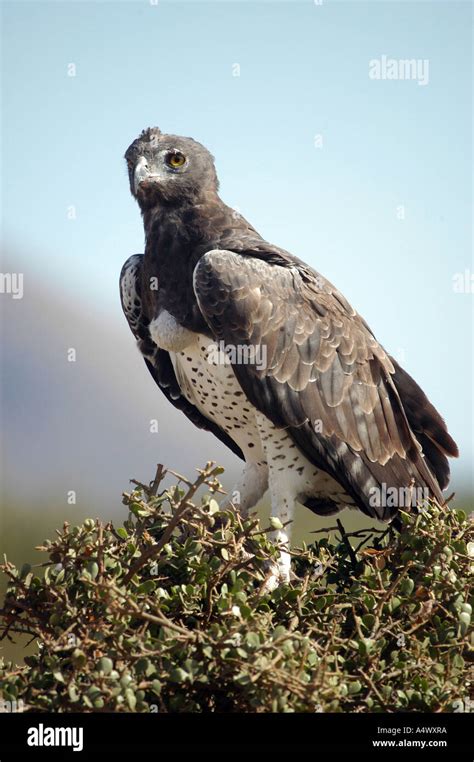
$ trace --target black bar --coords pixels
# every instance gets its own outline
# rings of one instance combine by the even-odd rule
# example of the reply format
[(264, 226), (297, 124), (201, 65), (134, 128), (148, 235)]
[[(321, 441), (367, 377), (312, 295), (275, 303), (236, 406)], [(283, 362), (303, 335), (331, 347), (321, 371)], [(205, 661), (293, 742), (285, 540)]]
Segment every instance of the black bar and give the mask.
[[(0, 762), (18, 762), (18, 758), (47, 759), (102, 759), (115, 753), (122, 756), (135, 750), (153, 754), (156, 760), (163, 751), (190, 750), (195, 747), (225, 750), (241, 747), (262, 751), (273, 747), (319, 751), (344, 751), (382, 759), (387, 755), (393, 758), (415, 754), (419, 760), (446, 757), (456, 755), (456, 762), (473, 761), (473, 714), (421, 714), (413, 713), (379, 714), (116, 714), (107, 713), (71, 714), (18, 713), (0, 714)], [(60, 740), (49, 728), (76, 728), (76, 733), (82, 728), (82, 749), (74, 752), (70, 746), (30, 746), (26, 740)], [(63, 738), (80, 746), (80, 735), (67, 737)]]

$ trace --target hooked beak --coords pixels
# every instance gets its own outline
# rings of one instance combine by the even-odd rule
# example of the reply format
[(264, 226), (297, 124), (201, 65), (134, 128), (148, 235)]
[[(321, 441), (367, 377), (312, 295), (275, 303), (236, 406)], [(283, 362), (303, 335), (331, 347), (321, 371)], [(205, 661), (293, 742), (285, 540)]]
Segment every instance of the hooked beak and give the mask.
[(157, 179), (160, 176), (157, 174), (152, 172), (149, 167), (148, 163), (145, 157), (140, 157), (137, 162), (135, 166), (133, 178), (134, 192), (136, 195), (140, 186), (144, 181), (153, 180)]

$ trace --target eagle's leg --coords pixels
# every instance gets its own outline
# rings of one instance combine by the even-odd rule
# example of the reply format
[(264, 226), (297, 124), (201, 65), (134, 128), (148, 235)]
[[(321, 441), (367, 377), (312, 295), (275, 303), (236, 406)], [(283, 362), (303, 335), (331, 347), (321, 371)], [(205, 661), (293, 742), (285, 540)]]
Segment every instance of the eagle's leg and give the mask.
[(232, 490), (219, 506), (224, 510), (228, 509), (237, 510), (243, 517), (247, 517), (249, 512), (257, 503), (261, 499), (268, 488), (268, 466), (264, 460), (259, 462), (246, 462), (244, 469), (240, 478)]
[(289, 496), (277, 492), (277, 490), (272, 489), (271, 476), (270, 477), (271, 507), (271, 517), (277, 519), (281, 522), (283, 528), (274, 530), (270, 534), (270, 538), (279, 550), (279, 555), (277, 563), (270, 564), (270, 576), (266, 579), (264, 588), (267, 592), (273, 590), (281, 583), (286, 583), (290, 581), (291, 569), (291, 556), (289, 552), (291, 535), (291, 523), (294, 510), (294, 500)]
[(295, 506), (295, 499), (298, 488), (298, 475), (295, 469), (296, 461), (298, 459), (296, 447), (284, 429), (277, 429), (262, 413), (257, 413), (256, 418), (261, 440), (268, 465), (268, 480), (271, 499), (271, 517), (279, 520), (281, 527), (274, 530), (270, 533), (270, 538), (279, 549), (279, 557), (277, 563), (270, 564), (270, 575), (265, 582), (264, 590), (269, 591), (275, 589), (278, 585), (289, 581), (291, 572), (291, 557), (289, 552), (291, 535), (291, 527)]

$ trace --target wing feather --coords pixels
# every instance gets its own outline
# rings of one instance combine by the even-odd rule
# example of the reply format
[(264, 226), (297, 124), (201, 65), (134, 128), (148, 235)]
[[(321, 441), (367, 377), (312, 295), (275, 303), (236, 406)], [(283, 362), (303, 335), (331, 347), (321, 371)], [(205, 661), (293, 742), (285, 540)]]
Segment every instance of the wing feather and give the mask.
[[(234, 364), (234, 372), (251, 402), (278, 426), (285, 427), (309, 460), (335, 477), (353, 497), (365, 513), (388, 519), (393, 511), (369, 505), (368, 492), (371, 487), (394, 486), (398, 488), (414, 485), (425, 487), (442, 503), (441, 488), (446, 484), (447, 454), (452, 454), (453, 448), (442, 419), (423, 394), (424, 415), (417, 413), (415, 404), (422, 393), (385, 352), (365, 323), (335, 288), (308, 267), (300, 268), (296, 259), (288, 266), (241, 252), (220, 249), (208, 252), (199, 260), (194, 272), (194, 289), (200, 310), (213, 335), (227, 344), (247, 344), (266, 352), (265, 368), (254, 364)], [(424, 442), (430, 442), (425, 458), (421, 447)]]

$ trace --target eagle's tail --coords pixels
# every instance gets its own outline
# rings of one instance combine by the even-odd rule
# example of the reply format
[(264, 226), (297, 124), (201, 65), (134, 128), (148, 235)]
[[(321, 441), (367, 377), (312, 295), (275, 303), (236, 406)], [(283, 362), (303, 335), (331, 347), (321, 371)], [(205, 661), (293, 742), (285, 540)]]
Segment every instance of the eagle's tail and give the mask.
[(449, 434), (445, 422), (422, 390), (410, 375), (400, 367), (394, 358), (390, 358), (395, 368), (395, 373), (392, 378), (403, 406), (409, 425), (421, 446), (427, 464), (443, 491), (449, 483), (450, 471), (447, 457), (457, 457), (459, 453), (457, 445)]

